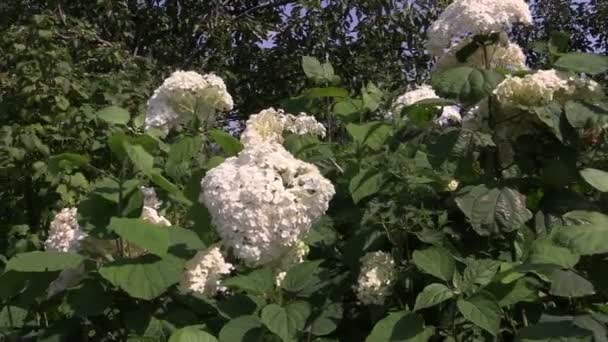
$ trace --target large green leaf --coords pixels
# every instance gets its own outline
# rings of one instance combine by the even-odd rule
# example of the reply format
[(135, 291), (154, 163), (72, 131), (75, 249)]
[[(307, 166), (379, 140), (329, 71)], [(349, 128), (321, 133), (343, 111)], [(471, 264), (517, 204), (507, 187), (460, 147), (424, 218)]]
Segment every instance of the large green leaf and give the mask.
[(362, 200), (379, 192), (382, 187), (384, 183), (384, 178), (383, 173), (377, 170), (373, 169), (369, 169), (365, 170), (360, 170), (359, 173), (352, 178), (349, 184), (349, 190), (351, 194), (353, 200), (356, 205)]
[(417, 296), (415, 304), (414, 311), (434, 306), (447, 300), (453, 298), (454, 294), (447, 286), (438, 283), (434, 283), (427, 286)]
[(111, 219), (109, 227), (113, 231), (118, 235), (127, 241), (132, 243), (152, 253), (162, 257), (166, 255), (169, 246), (170, 238), (168, 228), (164, 227), (139, 219), (116, 218), (115, 217)]
[(223, 281), (224, 286), (236, 288), (255, 294), (264, 294), (273, 289), (275, 284), (273, 272), (268, 268), (263, 268), (261, 269), (255, 270), (247, 274), (238, 275)]
[(608, 172), (596, 169), (591, 168), (587, 168), (580, 171), (581, 175), (585, 181), (597, 190), (604, 192), (608, 192)]
[(392, 312), (386, 317), (379, 321), (374, 327), (370, 335), (366, 338), (366, 342), (427, 342), (434, 333), (433, 327), (424, 327), (424, 322), (421, 316), (407, 311)]
[(219, 334), (219, 338), (220, 342), (256, 342), (260, 341), (264, 333), (264, 326), (257, 316), (248, 316), (242, 316), (231, 320), (222, 327)]
[(307, 261), (296, 265), (287, 271), (285, 277), (281, 283), (281, 287), (286, 291), (292, 293), (297, 293), (305, 288), (315, 281), (315, 273), (317, 272), (322, 261)]
[(310, 304), (302, 301), (298, 301), (282, 306), (275, 304), (271, 304), (265, 307), (264, 308), (261, 313), (261, 320), (271, 332), (282, 338), (282, 340), (286, 342), (291, 341), (297, 341), (296, 337), (297, 333), (305, 328), (306, 322), (311, 312)]
[(372, 112), (378, 109), (382, 101), (383, 94), (381, 90), (373, 83), (369, 82), (366, 86), (362, 88), (361, 92), (362, 94), (363, 106)]
[(330, 63), (322, 63), (316, 58), (308, 56), (302, 56), (302, 65), (304, 72), (308, 78), (313, 80), (318, 83), (323, 83), (327, 82), (332, 83), (338, 82), (340, 78), (336, 75), (334, 69)]
[(553, 236), (554, 241), (576, 253), (583, 255), (587, 255), (608, 253), (608, 216), (597, 212), (575, 211), (565, 215), (564, 219), (573, 220), (578, 223), (572, 225), (559, 227), (555, 229)]
[(195, 231), (175, 226), (173, 226), (167, 229), (169, 233), (169, 251), (174, 254), (181, 256), (184, 254), (191, 254), (187, 252), (193, 252), (205, 249), (206, 245), (202, 242), (198, 235)]
[(511, 306), (520, 302), (533, 302), (538, 300), (538, 289), (533, 286), (527, 278), (521, 278), (515, 281), (505, 284), (497, 282), (492, 283), (485, 287), (484, 290), (492, 294), (496, 299), (501, 307)]
[(525, 223), (533, 217), (532, 213), (526, 207), (526, 197), (515, 190), (508, 188), (488, 188), (484, 185), (466, 187), (460, 191), (456, 201), (457, 205), (466, 216), (477, 233), (483, 236), (505, 232), (511, 232), (517, 230)]
[(573, 101), (568, 101), (564, 107), (566, 119), (575, 129), (582, 129), (604, 124), (608, 121), (608, 112), (605, 110), (600, 110), (599, 108)]
[(29, 272), (52, 272), (61, 271), (65, 269), (78, 267), (83, 260), (84, 262), (84, 257), (78, 254), (62, 252), (54, 252), (32, 251), (34, 252), (20, 253), (11, 258), (6, 265), (6, 271)]
[(137, 170), (141, 171), (147, 174), (153, 168), (154, 160), (153, 156), (148, 153), (141, 145), (133, 145), (129, 143), (125, 142), (124, 144), (124, 148), (127, 155)]
[(434, 276), (447, 282), (451, 281), (455, 270), (455, 261), (451, 254), (445, 249), (438, 247), (432, 247), (427, 249), (414, 251), (413, 256), (413, 262), (421, 271)]
[(587, 296), (595, 294), (595, 290), (593, 284), (573, 271), (567, 270), (558, 270), (553, 271), (550, 275), (551, 284), (550, 293), (557, 296), (573, 298)]
[(596, 54), (573, 52), (574, 53), (569, 53), (562, 56), (556, 61), (555, 65), (557, 68), (575, 72), (584, 73), (591, 75), (597, 75), (606, 72), (608, 69), (608, 57)]
[(221, 130), (215, 129), (208, 133), (211, 139), (222, 148), (223, 151), (229, 156), (234, 156), (238, 154), (243, 148), (243, 146), (238, 139), (227, 133)]
[(313, 88), (307, 89), (301, 94), (304, 96), (312, 99), (329, 97), (330, 98), (344, 99), (349, 97), (349, 91), (343, 88), (333, 87), (324, 87), (322, 88)]
[(533, 242), (530, 251), (527, 262), (533, 264), (551, 264), (558, 265), (565, 268), (573, 268), (578, 262), (580, 257), (567, 248), (556, 245), (551, 239), (541, 239)]
[(310, 332), (316, 336), (322, 336), (327, 335), (331, 333), (337, 329), (339, 323), (343, 316), (343, 308), (341, 303), (332, 303), (323, 309), (323, 310), (314, 320), (310, 326)]
[(128, 111), (122, 108), (115, 106), (109, 106), (97, 112), (96, 115), (97, 117), (106, 122), (113, 124), (126, 125), (130, 119), (130, 115)]
[(170, 146), (170, 149), (165, 167), (167, 174), (174, 179), (179, 179), (189, 174), (191, 169), (192, 159), (195, 158), (200, 151), (202, 144), (202, 140), (198, 137), (184, 137), (179, 140)]
[(545, 124), (555, 136), (558, 140), (563, 142), (563, 136), (560, 125), (561, 120), (562, 116), (562, 106), (558, 103), (552, 103), (548, 105), (543, 107), (537, 107), (533, 108), (533, 112), (541, 122)]
[(154, 299), (164, 293), (169, 287), (178, 282), (182, 274), (184, 263), (183, 261), (169, 254), (162, 259), (153, 255), (146, 255), (133, 259), (114, 262), (102, 267), (99, 272), (103, 277), (115, 286), (119, 287), (126, 292), (132, 297), (148, 300)]
[(82, 167), (88, 165), (90, 161), (90, 157), (88, 155), (84, 155), (72, 153), (63, 153), (49, 157), (48, 166), (49, 172), (53, 173), (57, 173), (63, 170), (68, 169)]
[(576, 326), (572, 322), (562, 321), (554, 321), (552, 322), (543, 322), (527, 327), (520, 329), (516, 338), (516, 342), (589, 342), (593, 341), (593, 336), (591, 332)]
[(346, 128), (351, 137), (358, 143), (369, 147), (374, 150), (381, 150), (385, 145), (387, 140), (393, 133), (393, 128), (388, 124), (381, 122), (370, 122), (363, 124), (348, 124)]
[(168, 342), (217, 342), (218, 340), (213, 336), (208, 333), (201, 330), (194, 326), (190, 326), (176, 330), (170, 337)]
[(467, 66), (464, 66), (451, 69), (434, 76), (432, 80), (433, 87), (439, 96), (450, 99), (454, 99), (466, 104), (472, 104), (476, 103), (483, 98), (491, 93), (496, 87), (500, 83), (504, 80), (504, 76), (497, 72), (490, 70), (483, 70)]
[(500, 328), (500, 324), (502, 315), (502, 311), (499, 305), (495, 299), (491, 294), (484, 292), (480, 292), (467, 299), (461, 299), (457, 301), (457, 306), (462, 315), (468, 320), (485, 330), (494, 336), (498, 335)]
[(484, 286), (490, 283), (496, 274), (500, 266), (500, 262), (489, 259), (481, 259), (477, 260), (473, 259), (469, 259), (467, 262), (467, 268), (464, 270), (462, 287), (467, 291), (473, 288), (477, 285)]

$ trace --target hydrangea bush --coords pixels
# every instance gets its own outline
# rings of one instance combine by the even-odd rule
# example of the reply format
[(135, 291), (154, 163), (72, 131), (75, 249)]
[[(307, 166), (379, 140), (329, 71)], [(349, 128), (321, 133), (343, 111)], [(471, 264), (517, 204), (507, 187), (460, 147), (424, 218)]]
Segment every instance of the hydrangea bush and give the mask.
[(531, 24), (530, 10), (524, 0), (457, 0), (447, 7), (429, 31), (428, 50), (437, 60), (429, 83), (416, 85), (403, 95), (391, 96), (371, 82), (356, 91), (341, 88), (332, 66), (304, 56), (302, 65), (308, 86), (300, 94), (250, 116), (238, 137), (221, 127), (223, 113), (233, 109), (232, 96), (219, 75), (176, 70), (149, 98), (144, 118), (119, 107), (102, 108), (95, 117), (107, 134), (103, 149), (111, 158), (106, 171), (89, 156), (68, 151), (51, 157), (58, 174), (87, 174), (92, 185), (75, 206), (59, 203), (38, 250), (5, 254), (0, 271), (0, 337), (10, 341), (320, 341), (605, 341), (608, 329), (608, 220), (605, 194), (608, 190), (607, 122), (608, 100), (597, 78), (608, 71), (608, 57), (556, 49), (555, 42), (545, 42), (551, 63), (543, 70), (529, 70), (523, 48), (508, 40), (511, 26)]

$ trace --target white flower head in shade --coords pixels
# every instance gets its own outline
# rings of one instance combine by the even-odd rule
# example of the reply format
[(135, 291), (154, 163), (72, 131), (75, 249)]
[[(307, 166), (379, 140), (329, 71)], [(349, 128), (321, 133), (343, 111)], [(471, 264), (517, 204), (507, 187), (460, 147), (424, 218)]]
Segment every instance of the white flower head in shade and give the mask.
[[(405, 108), (423, 100), (432, 99), (440, 99), (430, 85), (422, 85), (415, 89), (405, 93), (396, 99), (392, 106), (392, 110), (387, 113), (387, 119), (391, 119), (394, 114), (392, 113), (400, 113)], [(455, 106), (447, 106), (443, 108), (441, 116), (434, 121), (441, 126), (446, 126), (452, 123), (461, 121), (460, 110)]]
[(428, 48), (432, 55), (439, 56), (443, 55), (445, 49), (452, 46), (453, 42), (466, 38), (470, 36), (502, 32), (514, 23), (531, 24), (532, 18), (529, 6), (524, 0), (456, 0), (446, 8), (432, 25), (428, 32)]
[(395, 264), (390, 254), (380, 251), (368, 253), (361, 258), (361, 267), (358, 282), (354, 287), (358, 299), (362, 304), (367, 305), (375, 304), (376, 305), (383, 305), (386, 299), (390, 294), (396, 277), (396, 269)]
[(448, 50), (435, 64), (433, 68), (433, 72), (439, 72), (459, 66), (467, 65), (482, 68), (486, 67), (486, 56), (491, 69), (503, 69), (513, 71), (529, 70), (526, 64), (527, 58), (521, 47), (515, 43), (507, 41), (500, 41), (492, 45), (486, 46), (485, 51), (483, 47), (480, 47), (472, 54), (467, 58), (466, 62), (460, 62), (456, 55), (462, 48), (471, 43), (471, 39), (466, 39)]
[(246, 128), (241, 137), (241, 142), (245, 145), (249, 144), (252, 145), (262, 143), (277, 143), (279, 144), (283, 142), (283, 132), (288, 131), (299, 135), (308, 134), (318, 135), (324, 137), (326, 132), (325, 127), (312, 116), (301, 113), (297, 116), (286, 113), (280, 109), (268, 108), (250, 116), (246, 124)]
[(328, 209), (328, 203), (335, 193), (334, 188), (330, 181), (323, 177), (316, 166), (294, 158), (282, 145), (275, 143), (262, 143), (254, 145), (247, 145), (236, 157), (228, 158), (220, 165), (210, 170), (202, 180), (200, 201), (205, 204), (211, 215), (215, 227), (225, 246), (232, 248), (235, 255), (251, 266), (261, 265), (277, 259), (286, 253)]
[(507, 106), (544, 106), (554, 101), (562, 103), (572, 99), (591, 99), (602, 96), (601, 86), (595, 81), (572, 75), (552, 69), (550, 70), (542, 70), (532, 74), (521, 77), (509, 77), (499, 84), (493, 93), (501, 104)]
[(275, 275), (275, 283), (277, 287), (280, 287), (288, 271), (294, 266), (298, 264), (303, 262), (306, 257), (309, 253), (310, 249), (303, 241), (299, 240), (282, 258), (280, 258), (278, 266), (274, 269)]
[(81, 241), (82, 240), (87, 237), (87, 234), (81, 230), (77, 220), (77, 208), (64, 208), (55, 216), (51, 223), (48, 236), (44, 244), (47, 251), (68, 252), (74, 252), (79, 250)]
[(148, 102), (145, 123), (145, 129), (156, 128), (166, 132), (177, 125), (189, 120), (194, 113), (207, 116), (217, 111), (227, 111), (233, 108), (233, 100), (221, 78), (213, 74), (201, 75), (192, 71), (176, 71), (157, 88)]
[(144, 197), (143, 202), (143, 206), (141, 215), (141, 219), (151, 223), (163, 226), (171, 226), (171, 222), (163, 216), (158, 213), (158, 210), (162, 204), (162, 203), (158, 198), (156, 194), (155, 189), (150, 187), (141, 187), (141, 191)]
[(233, 265), (225, 260), (222, 254), (219, 246), (212, 246), (204, 251), (200, 251), (190, 260), (186, 263), (185, 268), (180, 285), (184, 290), (192, 292), (202, 296), (214, 296), (219, 291), (225, 290), (221, 285), (222, 278), (230, 273), (234, 269)]

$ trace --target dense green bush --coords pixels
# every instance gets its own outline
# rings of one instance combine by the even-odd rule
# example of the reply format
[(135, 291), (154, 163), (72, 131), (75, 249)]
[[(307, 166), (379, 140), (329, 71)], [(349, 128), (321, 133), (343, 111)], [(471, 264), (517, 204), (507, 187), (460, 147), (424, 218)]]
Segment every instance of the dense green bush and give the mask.
[[(240, 140), (228, 133), (234, 123), (221, 114), (233, 106), (219, 81), (198, 89), (198, 76), (175, 73), (153, 94), (152, 64), (101, 38), (83, 21), (59, 22), (52, 16), (35, 16), (32, 23), (12, 28), (1, 37), (3, 72), (0, 84), (2, 126), (0, 164), (3, 179), (1, 218), (7, 232), (0, 244), (0, 337), (8, 340), (139, 341), (606, 341), (608, 317), (608, 278), (602, 273), (608, 266), (608, 220), (605, 195), (608, 186), (608, 157), (605, 153), (608, 101), (600, 84), (592, 80), (608, 72), (608, 57), (570, 51), (567, 34), (554, 33), (548, 41), (535, 44), (537, 60), (548, 63), (540, 71), (529, 70), (505, 49), (513, 46), (500, 31), (467, 38), (453, 50), (439, 52), (430, 83), (397, 98), (371, 81), (358, 89), (347, 89), (331, 64), (304, 55), (301, 60), (300, 82), (306, 87), (280, 104), (288, 113), (306, 112), (324, 125), (323, 133), (314, 119), (268, 110), (251, 117)], [(245, 230), (275, 225), (304, 232), (276, 258), (264, 263), (244, 252), (244, 245), (256, 247), (258, 236)], [(300, 188), (279, 205), (271, 198), (256, 202), (257, 193), (242, 194), (239, 185), (274, 195)], [(150, 117), (165, 118), (166, 112), (177, 113), (176, 125), (150, 124)], [(250, 168), (242, 173), (217, 173), (239, 163)], [(233, 233), (247, 236), (240, 246), (226, 236)], [(259, 207), (270, 223), (248, 215)], [(288, 203), (299, 209), (290, 215), (282, 214)], [(321, 190), (333, 195), (328, 209)], [(225, 189), (209, 186), (211, 177)], [(168, 107), (154, 107), (155, 98)], [(275, 177), (267, 180), (254, 172)]]

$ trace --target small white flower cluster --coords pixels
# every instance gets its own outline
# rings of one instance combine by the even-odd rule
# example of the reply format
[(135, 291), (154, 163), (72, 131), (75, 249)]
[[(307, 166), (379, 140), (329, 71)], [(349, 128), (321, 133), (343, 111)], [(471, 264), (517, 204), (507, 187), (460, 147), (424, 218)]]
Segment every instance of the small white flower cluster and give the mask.
[[(440, 99), (430, 85), (423, 85), (398, 97), (392, 105), (392, 109), (388, 114), (386, 118), (391, 119), (394, 114), (392, 113), (400, 113), (405, 108), (415, 104), (420, 101), (428, 99)], [(447, 106), (443, 108), (441, 116), (435, 120), (436, 123), (443, 127), (455, 122), (461, 122), (461, 116), (458, 107), (454, 106)]]
[(362, 304), (367, 305), (375, 304), (376, 305), (383, 305), (388, 295), (390, 295), (396, 274), (396, 267), (391, 255), (381, 251), (367, 253), (361, 259), (361, 268), (357, 284), (354, 288), (358, 299)]
[(482, 68), (486, 67), (485, 59), (487, 54), (489, 61), (489, 67), (493, 69), (504, 69), (514, 71), (528, 70), (526, 63), (527, 59), (521, 47), (515, 43), (509, 41), (505, 37), (495, 44), (486, 46), (485, 50), (480, 46), (473, 54), (468, 57), (466, 63), (461, 63), (455, 54), (467, 45), (471, 43), (471, 39), (466, 39), (449, 49), (435, 64), (433, 68), (433, 72), (439, 72), (459, 66), (466, 65)]
[(542, 70), (535, 73), (521, 77), (509, 77), (499, 84), (493, 93), (501, 104), (507, 106), (543, 106), (555, 101), (562, 103), (572, 99), (592, 99), (602, 95), (601, 86), (595, 81), (572, 75), (552, 69), (550, 70)]
[(145, 129), (156, 128), (166, 132), (188, 119), (189, 114), (195, 114), (202, 110), (208, 111), (227, 111), (232, 109), (234, 105), (232, 97), (227, 91), (224, 81), (219, 77), (213, 74), (201, 75), (192, 71), (176, 71), (157, 89), (147, 103), (147, 111), (145, 119)]
[(219, 291), (225, 290), (221, 285), (221, 278), (226, 275), (230, 274), (234, 267), (233, 265), (225, 260), (222, 254), (219, 246), (213, 246), (204, 251), (199, 251), (193, 259), (189, 260), (186, 264), (186, 270), (183, 275), (180, 285), (185, 291), (190, 291), (203, 296), (213, 296)]
[(81, 230), (77, 220), (77, 208), (64, 208), (55, 216), (51, 223), (48, 236), (44, 244), (47, 251), (70, 252), (78, 251), (82, 239), (87, 238), (87, 234)]
[(275, 143), (263, 143), (255, 146), (248, 146), (236, 157), (230, 158), (220, 165), (208, 172), (202, 182), (202, 191), (200, 199), (209, 209), (215, 226), (224, 244), (232, 248), (236, 256), (252, 266), (265, 264), (282, 256), (308, 231), (314, 222), (324, 214), (335, 191), (331, 182), (323, 177), (315, 166), (294, 158), (283, 146)]
[(300, 240), (295, 245), (289, 252), (280, 259), (280, 264), (274, 269), (275, 275), (275, 283), (277, 287), (280, 287), (282, 282), (290, 268), (298, 264), (303, 262), (305, 258), (309, 253), (310, 249), (304, 242)]
[(450, 48), (456, 40), (461, 40), (471, 36), (488, 34), (502, 32), (514, 23), (532, 24), (532, 17), (528, 4), (523, 0), (456, 0), (445, 9), (428, 31), (428, 49), (434, 56), (439, 56), (443, 55), (446, 48)]
[(144, 197), (143, 202), (143, 206), (141, 215), (141, 219), (151, 223), (167, 227), (171, 226), (171, 222), (163, 216), (158, 213), (158, 210), (162, 204), (162, 203), (158, 198), (154, 189), (155, 188), (141, 187), (141, 191)]
[(282, 110), (276, 110), (273, 108), (268, 108), (257, 114), (251, 115), (246, 124), (246, 128), (241, 137), (241, 142), (245, 145), (253, 145), (261, 143), (275, 143), (279, 144), (283, 142), (282, 134), (285, 130), (299, 135), (308, 134), (318, 135), (324, 137), (326, 133), (325, 127), (314, 118), (303, 113), (297, 116), (291, 114), (287, 114)]
[(453, 179), (447, 184), (446, 189), (447, 191), (452, 192), (456, 191), (458, 188), (460, 184), (457, 180)]

